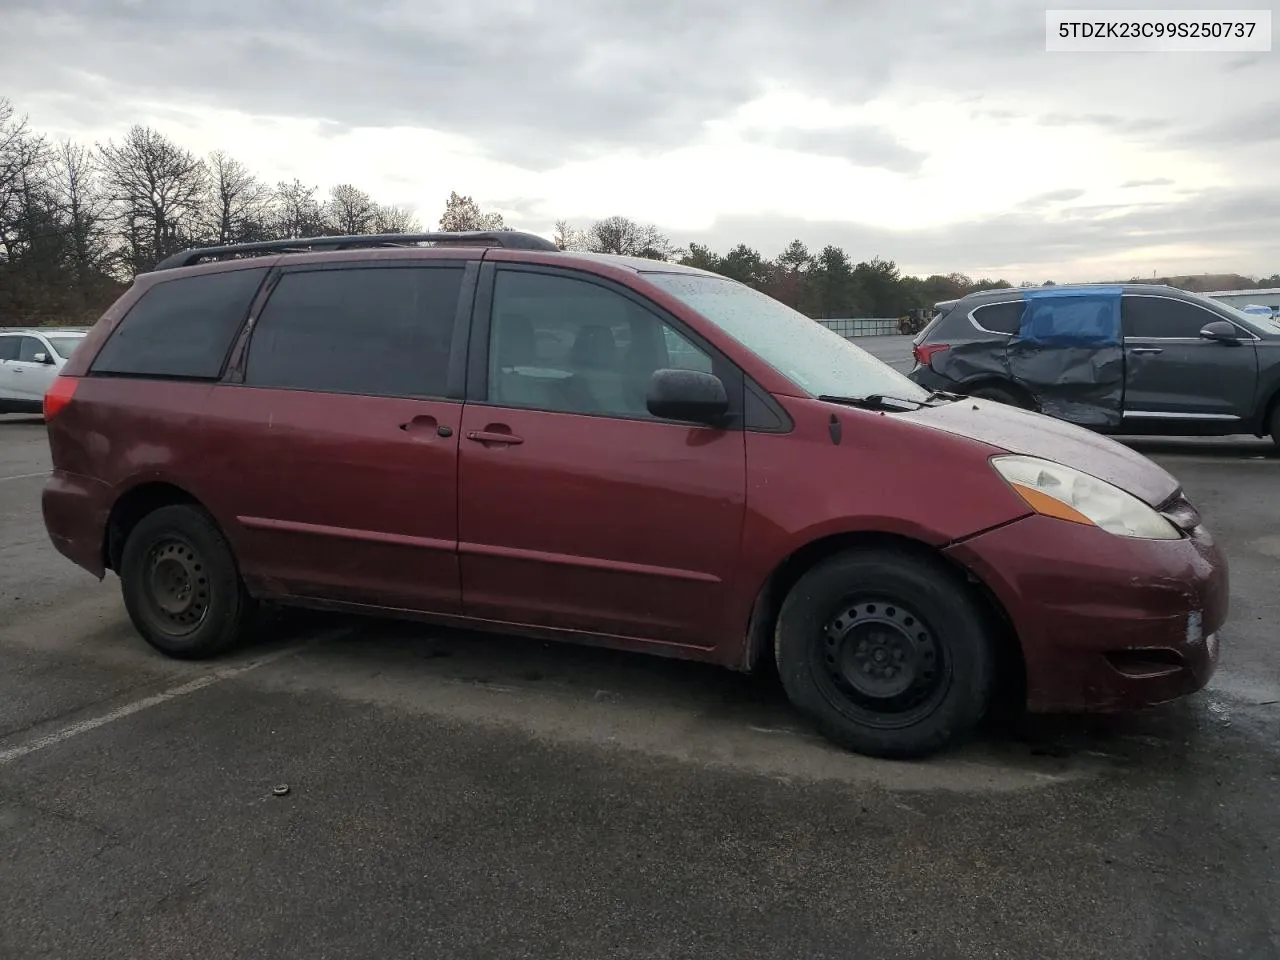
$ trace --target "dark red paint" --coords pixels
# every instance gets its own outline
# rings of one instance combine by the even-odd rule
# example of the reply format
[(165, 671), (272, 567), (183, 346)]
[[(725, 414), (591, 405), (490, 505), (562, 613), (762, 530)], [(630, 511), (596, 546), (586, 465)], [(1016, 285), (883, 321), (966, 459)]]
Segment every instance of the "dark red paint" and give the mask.
[[(55, 467), (42, 499), (49, 536), (63, 554), (101, 578), (109, 565), (106, 530), (113, 506), (150, 483), (176, 488), (205, 505), (226, 533), (254, 595), (322, 607), (380, 611), (702, 660), (742, 669), (771, 644), (772, 586), (795, 557), (811, 558), (868, 536), (908, 539), (937, 551), (980, 580), (1006, 614), (1021, 644), (1031, 709), (1111, 708), (1167, 699), (1202, 687), (1214, 667), (1217, 648), (1187, 634), (1187, 614), (1198, 612), (1204, 637), (1216, 633), (1227, 614), (1226, 563), (1203, 527), (1179, 541), (1138, 541), (1035, 515), (992, 470), (988, 458), (1005, 451), (1050, 457), (1110, 481), (1159, 506), (1177, 492), (1177, 481), (1145, 458), (1056, 421), (966, 401), (906, 414), (838, 407), (800, 395), (795, 386), (710, 324), (627, 268), (565, 255), (489, 250), (485, 259), (548, 263), (601, 274), (632, 287), (703, 333), (780, 402), (795, 423), (788, 433), (740, 432), (450, 402), (329, 395), (218, 384), (86, 377), (86, 369), (112, 327), (151, 280), (146, 276), (98, 322), (52, 392), (49, 433)], [(417, 251), (423, 257), (477, 257), (476, 251), (446, 248)], [(313, 260), (376, 259), (384, 253), (308, 254)], [(243, 337), (231, 355), (233, 370), (245, 349)]]

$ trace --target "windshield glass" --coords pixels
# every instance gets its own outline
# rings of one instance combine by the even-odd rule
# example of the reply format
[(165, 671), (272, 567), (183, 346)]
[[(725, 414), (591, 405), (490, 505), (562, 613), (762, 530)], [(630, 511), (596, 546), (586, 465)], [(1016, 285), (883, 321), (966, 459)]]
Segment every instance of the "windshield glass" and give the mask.
[(46, 338), (60, 358), (69, 359), (75, 349), (79, 346), (83, 339), (82, 337), (51, 336)]
[(645, 272), (645, 278), (696, 311), (793, 382), (815, 396), (833, 396), (855, 398), (877, 395), (920, 401), (926, 400), (930, 394), (905, 376), (830, 329), (766, 295), (734, 281), (718, 277), (693, 274)]

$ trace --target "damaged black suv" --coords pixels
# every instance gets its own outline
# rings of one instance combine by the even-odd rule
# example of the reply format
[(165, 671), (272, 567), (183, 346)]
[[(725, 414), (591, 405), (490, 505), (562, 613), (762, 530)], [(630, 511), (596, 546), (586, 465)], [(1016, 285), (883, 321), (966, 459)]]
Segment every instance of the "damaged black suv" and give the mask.
[(1093, 284), (988, 290), (937, 305), (934, 320), (913, 340), (915, 365), (909, 376), (923, 387), (980, 397), (1027, 408), (1106, 433), (1180, 435), (1269, 435), (1280, 445), (1280, 322), (1247, 314), (1220, 302), (1165, 285)]

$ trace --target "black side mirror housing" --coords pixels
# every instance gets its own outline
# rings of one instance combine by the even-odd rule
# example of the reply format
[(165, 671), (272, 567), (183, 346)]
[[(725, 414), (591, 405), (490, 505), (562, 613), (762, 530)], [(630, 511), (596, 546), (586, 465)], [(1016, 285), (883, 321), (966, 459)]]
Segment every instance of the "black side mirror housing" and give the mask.
[(1209, 322), (1200, 331), (1200, 337), (1212, 341), (1228, 344), (1238, 344), (1240, 340), (1237, 328), (1230, 322), (1223, 320)]
[(646, 403), (648, 411), (657, 418), (714, 426), (720, 423), (728, 412), (729, 405), (725, 385), (718, 377), (704, 372), (664, 368), (653, 372), (647, 394)]

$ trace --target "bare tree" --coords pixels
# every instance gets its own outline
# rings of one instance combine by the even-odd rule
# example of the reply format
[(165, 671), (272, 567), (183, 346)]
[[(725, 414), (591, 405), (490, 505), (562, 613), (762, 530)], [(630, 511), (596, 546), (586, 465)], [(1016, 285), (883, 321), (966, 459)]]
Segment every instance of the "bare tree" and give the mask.
[(286, 239), (317, 236), (324, 232), (323, 211), (316, 197), (318, 188), (305, 186), (296, 178), (291, 182), (280, 182), (277, 186), (273, 203), (272, 232), (277, 238)]
[(440, 230), (448, 232), (476, 231), (481, 230), (506, 230), (501, 213), (483, 213), (477, 203), (469, 196), (462, 196), (452, 191), (439, 224)]
[(94, 276), (104, 273), (109, 251), (109, 240), (106, 221), (109, 203), (94, 162), (93, 154), (89, 149), (70, 140), (64, 140), (55, 149), (51, 180), (52, 194), (60, 214), (67, 241), (67, 254), (78, 285), (84, 288)]
[(376, 218), (377, 207), (368, 194), (352, 185), (345, 183), (331, 187), (329, 200), (325, 207), (324, 213), (327, 229), (341, 236), (363, 234), (369, 232)]
[(202, 212), (203, 227), (209, 239), (220, 246), (266, 239), (270, 196), (270, 190), (239, 161), (220, 150), (211, 153), (206, 163), (209, 173), (209, 185)]
[(394, 205), (378, 205), (374, 213), (374, 219), (373, 232), (378, 233), (412, 233), (421, 232), (421, 224), (413, 212), (406, 207)]
[(575, 251), (584, 251), (590, 248), (586, 232), (575, 228), (563, 219), (555, 222), (554, 242), (560, 250)]
[(44, 138), (31, 131), (26, 117), (17, 115), (10, 101), (0, 97), (0, 254), (8, 261), (14, 261), (31, 242), (33, 203), (46, 183), (49, 157), (48, 148)]
[(659, 260), (669, 260), (681, 254), (655, 225), (642, 225), (629, 218), (621, 216), (612, 216), (591, 224), (586, 235), (587, 247), (594, 252), (643, 257)]
[(198, 232), (201, 207), (207, 191), (208, 173), (203, 161), (151, 128), (134, 125), (119, 145), (112, 142), (98, 147), (99, 159), (121, 229), (131, 272), (137, 273), (150, 268), (160, 259), (190, 244)]

